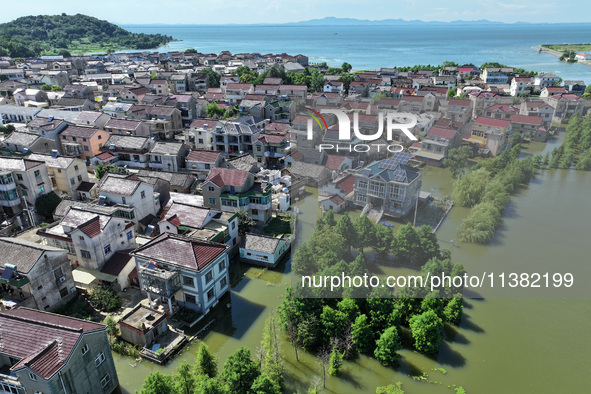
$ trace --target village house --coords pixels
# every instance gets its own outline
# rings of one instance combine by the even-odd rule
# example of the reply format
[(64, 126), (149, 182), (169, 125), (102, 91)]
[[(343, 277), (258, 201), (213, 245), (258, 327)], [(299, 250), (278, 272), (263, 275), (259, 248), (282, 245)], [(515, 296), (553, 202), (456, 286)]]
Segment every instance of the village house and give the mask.
[(264, 129), (269, 120), (257, 118), (250, 116), (246, 116), (233, 121), (219, 121), (211, 131), (214, 148), (213, 150), (220, 151), (230, 154), (236, 155), (240, 154), (253, 152), (253, 143), (257, 140), (259, 135)]
[(26, 307), (41, 310), (53, 310), (73, 298), (76, 293), (70, 265), (65, 251), (57, 248), (15, 238), (0, 238), (0, 267), (2, 271), (0, 282), (4, 296), (0, 302), (4, 308)]
[(192, 187), (196, 181), (197, 178), (192, 174), (188, 173), (171, 172), (159, 171), (152, 171), (143, 169), (138, 171), (137, 176), (141, 179), (145, 177), (153, 178), (157, 178), (164, 181), (169, 184), (168, 188), (170, 192), (185, 193), (190, 193)]
[(534, 91), (538, 93), (544, 88), (550, 86), (554, 86), (561, 81), (561, 78), (553, 74), (545, 73), (535, 75), (534, 80)]
[(469, 143), (474, 143), (480, 147), (479, 153), (486, 155), (498, 156), (501, 152), (509, 146), (512, 140), (512, 126), (511, 121), (480, 116), (474, 122)]
[(182, 143), (172, 142), (156, 142), (149, 151), (149, 158), (148, 165), (151, 169), (170, 172), (178, 172), (180, 168), (184, 168), (184, 159), (189, 149), (188, 146)]
[(542, 118), (544, 126), (547, 127), (550, 125), (554, 112), (554, 108), (546, 102), (542, 100), (528, 100), (522, 102), (520, 108), (519, 115), (538, 116)]
[(101, 148), (106, 142), (110, 134), (103, 130), (93, 127), (86, 127), (69, 125), (67, 128), (60, 133), (61, 152), (65, 155), (78, 157), (83, 160), (89, 165), (91, 158), (99, 153)]
[(576, 114), (582, 116), (585, 105), (586, 100), (577, 95), (571, 94), (561, 94), (547, 98), (547, 103), (555, 108), (554, 115), (554, 120), (561, 121), (569, 118)]
[(246, 233), (242, 238), (240, 245), (240, 260), (245, 262), (267, 267), (275, 267), (287, 253), (291, 246), (290, 239), (282, 236), (280, 237), (275, 237), (250, 233)]
[(453, 98), (449, 100), (445, 114), (445, 119), (451, 119), (449, 120), (465, 123), (471, 119), (472, 113), (472, 102), (468, 99), (459, 99)]
[(130, 253), (135, 257), (141, 290), (147, 294), (150, 303), (160, 300), (164, 304), (168, 306), (168, 311), (174, 311), (181, 305), (199, 312), (204, 316), (216, 305), (224, 294), (229, 291), (229, 260), (226, 245), (212, 242), (205, 242), (196, 239), (168, 233), (164, 233)]
[(112, 393), (120, 386), (106, 331), (106, 325), (26, 308), (20, 308), (0, 312), (0, 326), (11, 328), (4, 331), (0, 342), (2, 349), (0, 356), (0, 363), (7, 371), (0, 376), (0, 387), (7, 393), (76, 393), (91, 392)]
[(531, 77), (514, 77), (511, 82), (510, 94), (514, 97), (531, 93), (533, 88), (533, 82)]
[(18, 131), (13, 131), (9, 136), (5, 138), (2, 144), (5, 148), (11, 151), (21, 153), (37, 152), (38, 153), (49, 153), (57, 148), (55, 141), (45, 138), (38, 134)]
[(580, 80), (565, 80), (563, 83), (564, 88), (566, 89), (568, 93), (573, 94), (579, 95), (580, 96), (585, 93), (586, 86), (587, 86), (584, 81)]
[(507, 104), (496, 104), (485, 109), (483, 115), (486, 117), (498, 119), (509, 120), (510, 116), (518, 114), (519, 112), (518, 108)]
[(46, 163), (48, 174), (52, 184), (52, 188), (75, 199), (77, 198), (77, 188), (83, 183), (89, 181), (87, 169), (84, 161), (78, 158), (59, 156), (56, 151), (49, 155), (39, 154), (32, 154), (28, 156), (28, 159)]
[(424, 161), (431, 165), (440, 166), (443, 164), (443, 160), (448, 156), (449, 150), (459, 147), (462, 143), (462, 138), (459, 132), (455, 129), (436, 127), (432, 127), (427, 134), (425, 138), (420, 141), (421, 149), (415, 153), (416, 159)]
[(254, 143), (254, 149), (253, 154), (259, 164), (266, 166), (282, 166), (282, 161), (291, 151), (291, 146), (288, 133), (262, 133)]
[(223, 160), (223, 156), (221, 152), (217, 151), (199, 150), (190, 150), (185, 159), (185, 167), (193, 173), (196, 173), (199, 179), (205, 179), (212, 168), (220, 166)]
[(414, 210), (422, 182), (422, 173), (417, 169), (408, 165), (408, 162), (412, 156), (411, 154), (398, 152), (392, 158), (374, 162), (357, 170), (353, 174), (355, 178), (354, 195), (353, 203), (363, 209), (368, 205), (374, 209), (397, 218), (404, 217)]
[(517, 115), (511, 115), (510, 120), (512, 124), (512, 130), (519, 133), (522, 138), (530, 139), (535, 141), (544, 142), (548, 141), (549, 135), (548, 131), (542, 124), (543, 118), (537, 116)]
[(292, 176), (304, 180), (307, 186), (316, 187), (320, 187), (328, 182), (332, 179), (332, 171), (322, 165), (313, 164), (300, 161), (294, 161), (289, 169)]
[[(101, 153), (92, 157), (91, 164), (94, 169), (101, 164), (116, 164), (120, 166), (127, 166), (134, 169), (147, 168), (149, 159), (149, 152), (155, 142), (150, 137), (141, 137), (118, 135), (112, 134), (105, 142), (101, 149)], [(110, 157), (105, 157), (103, 153), (109, 153)]]
[(5, 213), (11, 216), (20, 212), (24, 207), (24, 201), (30, 206), (34, 206), (36, 201), (39, 196), (52, 191), (52, 184), (50, 180), (46, 164), (41, 161), (32, 160), (27, 158), (7, 157), (0, 157), (0, 185), (2, 185), (0, 192), (0, 205)]
[(47, 94), (43, 90), (35, 89), (27, 89), (23, 88), (19, 90), (14, 92), (13, 96), (15, 101), (19, 106), (34, 107), (47, 107), (49, 106)]
[(100, 112), (92, 111), (82, 111), (76, 118), (74, 122), (77, 125), (82, 126), (86, 126), (95, 127), (100, 129), (104, 129), (105, 124), (112, 118), (108, 115)]
[(204, 200), (204, 206), (213, 209), (225, 211), (234, 212), (240, 209), (247, 211), (252, 218), (263, 223), (267, 222), (271, 217), (271, 184), (259, 180), (255, 180), (255, 176), (250, 172), (242, 170), (222, 168), (213, 168), (206, 179), (201, 186)]
[(104, 126), (104, 130), (112, 134), (126, 135), (139, 136), (145, 137), (146, 136), (150, 136), (150, 128), (147, 124), (143, 122), (138, 120), (134, 120), (116, 119), (111, 118), (106, 122)]

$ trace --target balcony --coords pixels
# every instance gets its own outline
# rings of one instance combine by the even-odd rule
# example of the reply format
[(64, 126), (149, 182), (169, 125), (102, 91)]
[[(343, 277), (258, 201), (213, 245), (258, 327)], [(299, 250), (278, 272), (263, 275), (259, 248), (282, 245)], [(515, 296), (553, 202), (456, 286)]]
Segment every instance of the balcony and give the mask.
[(265, 210), (270, 209), (271, 207), (271, 202), (264, 204), (258, 204), (250, 203), (249, 206), (250, 209)]
[(142, 290), (163, 297), (170, 298), (182, 288), (180, 273), (176, 271), (169, 271), (164, 269), (158, 268), (156, 264), (152, 263), (147, 263), (140, 266), (139, 274)]
[(16, 184), (13, 182), (10, 182), (6, 183), (0, 183), (0, 191), (8, 191), (15, 190), (16, 188)]

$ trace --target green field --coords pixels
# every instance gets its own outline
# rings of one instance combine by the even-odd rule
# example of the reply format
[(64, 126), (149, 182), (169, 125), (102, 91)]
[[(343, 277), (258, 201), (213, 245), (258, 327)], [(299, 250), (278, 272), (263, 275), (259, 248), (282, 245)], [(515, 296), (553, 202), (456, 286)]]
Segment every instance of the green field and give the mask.
[(560, 52), (568, 52), (573, 51), (577, 52), (582, 51), (591, 51), (591, 44), (545, 44), (540, 47)]

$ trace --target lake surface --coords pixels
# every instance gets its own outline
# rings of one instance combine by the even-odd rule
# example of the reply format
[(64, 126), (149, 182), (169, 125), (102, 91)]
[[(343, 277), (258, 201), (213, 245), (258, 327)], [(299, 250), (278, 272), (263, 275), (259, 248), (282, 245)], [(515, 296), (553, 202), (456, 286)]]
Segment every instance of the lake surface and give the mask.
[[(453, 392), (448, 386), (463, 386), (468, 393), (588, 393), (587, 355), (591, 353), (591, 342), (588, 337), (591, 320), (591, 306), (588, 287), (573, 287), (572, 298), (539, 298), (532, 294), (524, 298), (501, 298), (469, 299), (465, 301), (464, 317), (460, 328), (447, 327), (445, 339), (436, 357), (428, 357), (409, 350), (402, 350), (403, 361), (397, 369), (383, 367), (373, 359), (361, 357), (354, 362), (345, 362), (342, 377), (329, 377), (327, 381), (328, 392), (338, 393), (375, 392), (376, 387), (402, 380), (404, 389), (410, 393), (432, 393)], [(579, 271), (574, 281), (590, 283), (589, 262), (588, 252), (591, 184), (591, 173), (572, 170), (544, 170), (527, 187), (520, 189), (512, 198), (497, 234), (489, 246), (461, 244), (453, 248), (453, 261), (463, 263), (468, 272), (485, 269), (496, 272), (547, 271)], [(285, 287), (290, 284), (289, 264), (273, 271), (244, 267), (237, 269), (231, 294), (231, 310), (221, 305), (221, 314), (204, 340), (220, 360), (224, 360), (240, 346), (248, 346), (254, 354), (259, 345), (265, 319), (281, 302)], [(194, 361), (197, 347), (194, 343), (169, 365), (163, 367), (144, 361), (136, 365), (133, 359), (114, 355), (121, 384), (126, 393), (138, 390), (147, 374), (157, 370), (173, 373), (181, 360)], [(286, 361), (288, 390), (304, 392), (319, 373), (319, 366), (312, 356), (300, 351), (300, 363), (296, 362), (290, 343), (284, 341), (283, 348)], [(449, 195), (451, 182), (448, 170), (426, 167), (423, 174), (423, 189), (440, 196)], [(318, 210), (314, 194), (299, 202), (299, 233), (302, 238), (310, 237)], [(448, 247), (461, 221), (468, 213), (468, 209), (454, 207), (437, 234), (443, 248)], [(564, 136), (560, 134), (558, 138), (547, 145), (534, 143), (526, 147), (528, 153), (547, 152), (560, 143)], [(414, 381), (411, 377), (421, 371), (426, 372), (431, 383)], [(434, 368), (444, 368), (448, 373), (437, 372)]]
[(415, 24), (395, 26), (179, 26), (122, 26), (131, 32), (156, 33), (169, 35), (179, 40), (160, 48), (159, 51), (184, 50), (188, 48), (194, 48), (203, 53), (218, 53), (225, 49), (237, 54), (245, 52), (303, 54), (308, 56), (311, 62), (326, 62), (330, 65), (339, 66), (346, 61), (356, 69), (374, 69), (382, 67), (409, 66), (420, 64), (438, 65), (447, 60), (461, 64), (470, 63), (477, 65), (491, 61), (535, 71), (555, 73), (565, 80), (582, 79), (591, 84), (591, 66), (559, 62), (555, 56), (535, 51), (531, 47), (542, 44), (591, 42), (591, 24), (485, 24), (481, 25), (458, 23), (445, 25), (431, 24)]

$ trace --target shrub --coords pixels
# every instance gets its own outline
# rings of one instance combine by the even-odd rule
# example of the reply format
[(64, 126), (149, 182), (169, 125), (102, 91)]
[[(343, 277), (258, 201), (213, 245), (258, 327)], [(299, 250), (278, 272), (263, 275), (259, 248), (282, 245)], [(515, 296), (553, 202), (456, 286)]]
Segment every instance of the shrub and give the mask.
[(97, 309), (104, 312), (111, 312), (116, 310), (120, 308), (122, 304), (122, 301), (119, 295), (113, 290), (108, 288), (97, 287), (89, 293), (89, 301), (92, 306)]

